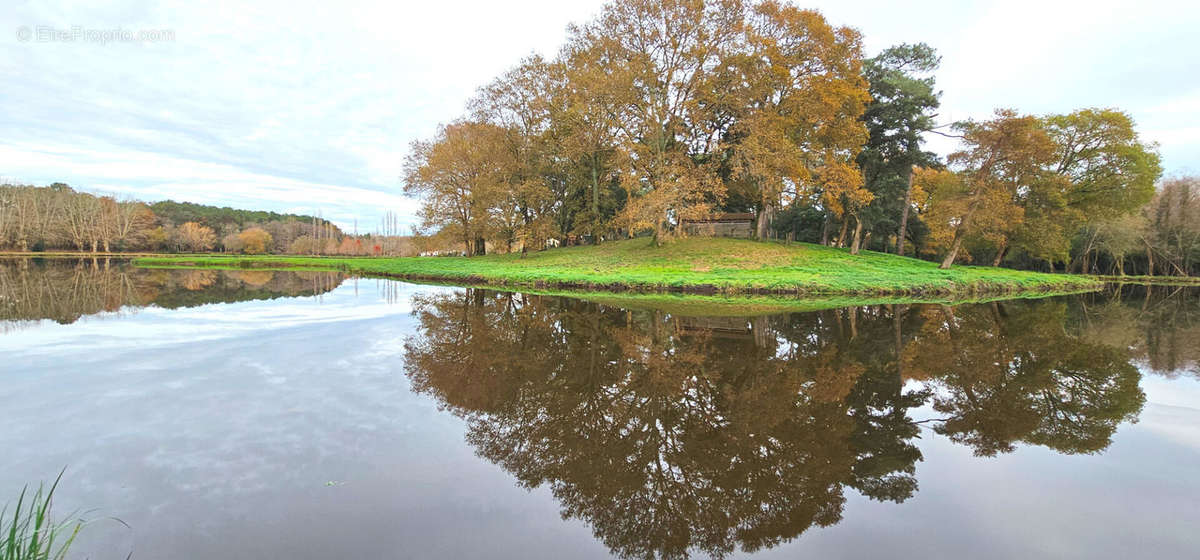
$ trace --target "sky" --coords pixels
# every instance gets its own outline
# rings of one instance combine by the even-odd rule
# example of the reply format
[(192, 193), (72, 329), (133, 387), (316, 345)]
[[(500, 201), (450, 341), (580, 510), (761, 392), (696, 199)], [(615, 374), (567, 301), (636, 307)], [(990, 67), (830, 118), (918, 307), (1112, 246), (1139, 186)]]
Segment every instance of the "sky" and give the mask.
[[(461, 116), (473, 92), (532, 52), (552, 56), (564, 42), (568, 23), (586, 21), (600, 11), (603, 1), (510, 0), (503, 2), (255, 2), (6, 0), (0, 11), (0, 72), (8, 77), (0, 91), (0, 181), (45, 184), (61, 181), (83, 190), (151, 201), (167, 199), (326, 216), (345, 228), (373, 231), (386, 211), (396, 212), (404, 223), (415, 223), (419, 201), (403, 196), (401, 174), (409, 143), (432, 136), (439, 125)], [(1040, 0), (895, 2), (797, 1), (797, 6), (820, 9), (832, 23), (861, 30), (868, 56), (896, 43), (924, 41), (944, 57), (937, 77), (943, 103), (937, 122), (986, 117), (1001, 106), (1032, 114), (1061, 113), (1085, 107), (1115, 107), (1132, 114), (1145, 141), (1157, 142), (1168, 176), (1200, 171), (1200, 3), (1147, 0), (1134, 2)], [(952, 139), (932, 136), (928, 147), (945, 154), (955, 148)]]

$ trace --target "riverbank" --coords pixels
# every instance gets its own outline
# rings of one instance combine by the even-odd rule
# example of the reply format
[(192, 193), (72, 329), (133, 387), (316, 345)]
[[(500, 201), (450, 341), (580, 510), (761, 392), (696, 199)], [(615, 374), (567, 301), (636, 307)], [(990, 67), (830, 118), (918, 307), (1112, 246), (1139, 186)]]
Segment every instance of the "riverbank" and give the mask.
[(1093, 277), (1059, 274), (1047, 274), (988, 267), (958, 266), (941, 271), (935, 263), (874, 252), (850, 255), (848, 250), (802, 243), (784, 243), (716, 238), (686, 238), (655, 247), (645, 238), (527, 253), (470, 257), (431, 257), (395, 258), (251, 256), (159, 256), (134, 259), (136, 266), (338, 270), (360, 275), (511, 287), (597, 291), (628, 291), (662, 293), (815, 295), (950, 295), (967, 297), (992, 294), (1065, 293), (1099, 289), (1103, 283)]

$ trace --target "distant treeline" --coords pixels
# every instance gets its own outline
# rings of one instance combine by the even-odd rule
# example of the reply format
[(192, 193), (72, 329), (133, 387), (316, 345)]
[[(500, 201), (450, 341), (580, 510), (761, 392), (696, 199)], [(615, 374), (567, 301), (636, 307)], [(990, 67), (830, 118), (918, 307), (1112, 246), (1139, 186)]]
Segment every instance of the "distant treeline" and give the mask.
[(134, 199), (124, 199), (78, 191), (63, 183), (46, 186), (0, 184), (0, 250), (18, 251), (155, 252), (235, 252), (253, 254), (274, 253), (360, 255), (412, 255), (418, 252), (418, 245), (411, 237), (398, 235), (398, 227), (379, 234), (349, 235), (331, 222), (319, 217), (218, 207), (185, 202), (165, 201), (148, 204)]
[(157, 216), (175, 223), (196, 222), (215, 227), (220, 225), (233, 224), (240, 226), (273, 222), (295, 221), (305, 223), (313, 222), (316, 218), (312, 216), (292, 214), (280, 214), (275, 212), (234, 209), (229, 207), (218, 207), (187, 202), (178, 202), (167, 200), (153, 203), (149, 205), (150, 210)]

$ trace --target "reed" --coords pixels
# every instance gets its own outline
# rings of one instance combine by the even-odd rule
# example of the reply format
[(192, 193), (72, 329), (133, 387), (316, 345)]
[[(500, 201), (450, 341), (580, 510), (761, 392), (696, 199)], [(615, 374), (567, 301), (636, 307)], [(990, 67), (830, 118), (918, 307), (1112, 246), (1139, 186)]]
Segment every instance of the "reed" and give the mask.
[(72, 515), (62, 522), (55, 522), (51, 512), (54, 495), (65, 470), (63, 469), (48, 490), (43, 483), (30, 495), (28, 486), (23, 488), (12, 510), (6, 505), (0, 512), (0, 560), (60, 560), (64, 558), (84, 525), (83, 521)]

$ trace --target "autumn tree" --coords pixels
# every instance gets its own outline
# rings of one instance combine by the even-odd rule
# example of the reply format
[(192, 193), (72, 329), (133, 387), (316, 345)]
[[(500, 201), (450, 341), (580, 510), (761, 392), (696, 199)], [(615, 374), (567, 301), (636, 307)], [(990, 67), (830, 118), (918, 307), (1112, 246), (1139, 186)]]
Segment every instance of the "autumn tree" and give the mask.
[(590, 234), (595, 244), (610, 227), (609, 219), (618, 211), (612, 189), (620, 170), (626, 166), (625, 152), (617, 141), (623, 124), (619, 118), (625, 97), (630, 93), (619, 85), (624, 81), (615, 77), (606, 52), (576, 35), (565, 48), (556, 66), (564, 77), (552, 94), (551, 104), (552, 118), (550, 136), (560, 148), (560, 154), (575, 168), (566, 174), (572, 179), (580, 179), (584, 189), (568, 189), (565, 213), (576, 213), (570, 220), (572, 231)]
[(269, 252), (273, 241), (271, 235), (266, 231), (261, 228), (256, 227), (252, 227), (243, 231), (237, 236), (243, 251), (247, 254), (261, 254)]
[(230, 233), (221, 238), (221, 244), (224, 252), (237, 253), (242, 252), (245, 246), (238, 233)]
[(1128, 115), (1115, 110), (1085, 109), (1066, 115), (1053, 115), (1040, 119), (1040, 126), (1049, 140), (1052, 154), (1044, 163), (1040, 180), (1031, 182), (1014, 193), (1012, 200), (1019, 214), (1017, 218), (979, 232), (976, 236), (993, 249), (992, 265), (999, 265), (1012, 250), (1028, 261), (1052, 263), (1069, 260), (1073, 238), (1082, 251), (1078, 256), (1085, 268), (1095, 247), (1096, 224), (1113, 221), (1145, 204), (1153, 193), (1153, 186), (1161, 172), (1158, 156), (1151, 147), (1141, 142)]
[(549, 63), (537, 55), (527, 58), (514, 68), (481, 89), (471, 103), (475, 120), (497, 126), (502, 132), (494, 136), (501, 152), (496, 162), (500, 167), (496, 189), (499, 196), (490, 209), (495, 237), (504, 241), (509, 249), (517, 242), (523, 247), (542, 247), (547, 239), (560, 233), (560, 212), (563, 196), (561, 184), (554, 175), (554, 148), (548, 135), (551, 124), (551, 91), (561, 80), (561, 67)]
[(702, 161), (705, 149), (715, 147), (715, 142), (706, 142), (705, 131), (694, 128), (698, 100), (707, 75), (738, 40), (743, 13), (741, 4), (734, 0), (628, 0), (606, 4), (598, 18), (587, 25), (573, 28), (573, 42), (594, 48), (593, 57), (606, 61), (617, 97), (622, 101), (616, 119), (619, 144), (628, 156), (629, 167), (620, 180), (629, 201), (617, 220), (629, 231), (651, 229), (659, 242), (673, 222), (709, 215), (724, 198), (725, 185), (717, 179), (713, 165)]
[(177, 232), (179, 243), (182, 247), (192, 252), (203, 252), (212, 249), (216, 241), (216, 236), (214, 231), (209, 227), (193, 222), (187, 222), (178, 227)]
[(168, 248), (171, 238), (170, 232), (165, 227), (160, 225), (146, 231), (144, 243), (146, 247), (152, 250), (160, 250)]
[(1051, 164), (1054, 172), (1065, 175), (1069, 181), (1066, 202), (1069, 207), (1089, 219), (1110, 217), (1129, 213), (1149, 202), (1155, 191), (1155, 184), (1162, 172), (1160, 158), (1152, 147), (1142, 142), (1134, 127), (1134, 122), (1128, 114), (1117, 110), (1092, 108), (1079, 110), (1066, 115), (1052, 115), (1044, 118), (1045, 128), (1055, 147), (1055, 156)]
[(505, 144), (506, 130), (493, 124), (465, 121), (441, 127), (435, 140), (414, 142), (405, 164), (405, 194), (424, 196), (421, 214), (423, 227), (443, 229), (462, 240), (469, 254), (484, 254), (485, 239), (492, 231), (492, 209), (505, 197), (508, 178), (507, 172), (512, 168)]
[(111, 252), (112, 243), (116, 240), (120, 226), (121, 208), (117, 201), (112, 196), (103, 196), (98, 199), (99, 206), (98, 209), (97, 225), (99, 229), (98, 236), (104, 252)]
[(769, 0), (753, 6), (745, 23), (742, 47), (730, 53), (708, 82), (704, 104), (711, 129), (722, 130), (722, 146), (728, 152), (735, 188), (744, 189), (757, 208), (756, 236), (766, 238), (771, 220), (786, 196), (792, 201), (820, 193), (825, 206), (849, 218), (871, 199), (865, 190), (854, 157), (868, 137), (860, 118), (869, 99), (866, 82), (863, 78), (861, 35), (851, 28), (831, 26), (820, 13)]
[(1044, 118), (1044, 125), (1056, 148), (1055, 159), (1051, 163), (1052, 171), (1065, 177), (1059, 206), (1030, 208), (1030, 225), (1036, 225), (1039, 219), (1065, 231), (1058, 235), (1047, 234), (1047, 228), (1026, 228), (1021, 237), (1038, 245), (1050, 239), (1057, 241), (1057, 254), (1063, 254), (1072, 238), (1076, 238), (1082, 250), (1078, 256), (1082, 268), (1088, 268), (1099, 230), (1094, 224), (1122, 222), (1121, 217), (1130, 215), (1150, 201), (1162, 169), (1155, 149), (1141, 141), (1128, 114), (1110, 109), (1084, 109), (1065, 115), (1052, 115)]
[(1020, 200), (1047, 192), (1055, 179), (1048, 176), (1045, 167), (1053, 157), (1053, 143), (1036, 117), (1022, 116), (1011, 110), (998, 110), (990, 121), (968, 121), (955, 126), (963, 133), (964, 148), (949, 157), (949, 162), (957, 170), (951, 175), (936, 175), (937, 180), (925, 186), (930, 196), (930, 205), (940, 213), (930, 217), (929, 225), (932, 230), (944, 232), (941, 238), (947, 249), (940, 268), (950, 268), (956, 259), (966, 236), (973, 234), (994, 235), (1003, 242), (1024, 217)]
[(140, 245), (144, 239), (145, 231), (152, 227), (155, 219), (153, 212), (143, 203), (133, 200), (118, 200), (111, 196), (101, 196), (98, 200), (98, 215), (95, 221), (99, 230), (97, 236), (105, 252), (111, 252), (113, 248), (124, 249)]
[(96, 197), (85, 195), (81, 196), (77, 193), (72, 192), (64, 195), (62, 199), (63, 203), (61, 207), (65, 232), (75, 248), (82, 251), (89, 249), (93, 252), (97, 251), (100, 240), (102, 236), (101, 203)]

